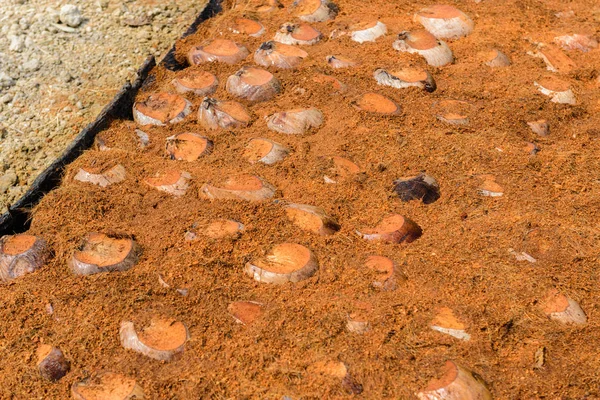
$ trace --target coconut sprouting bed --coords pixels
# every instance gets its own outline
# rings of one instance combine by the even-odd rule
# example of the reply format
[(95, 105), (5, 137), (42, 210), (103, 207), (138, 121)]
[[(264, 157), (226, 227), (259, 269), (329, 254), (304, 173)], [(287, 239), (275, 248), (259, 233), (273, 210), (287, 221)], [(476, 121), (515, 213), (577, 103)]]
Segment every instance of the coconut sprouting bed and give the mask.
[[(542, 58), (527, 54), (553, 44), (553, 38), (576, 33), (593, 35), (596, 16), (592, 2), (492, 2), (455, 4), (473, 21), (473, 31), (457, 39), (442, 39), (453, 52), (454, 63), (432, 68), (421, 55), (394, 49), (399, 33), (424, 29), (412, 16), (432, 3), (339, 1), (336, 18), (321, 22), (302, 22), (289, 1), (272, 8), (256, 3), (224, 4), (224, 12), (203, 24), (196, 34), (176, 43), (178, 58), (185, 63), (190, 49), (216, 38), (232, 40), (248, 49), (249, 55), (237, 63), (205, 62), (174, 73), (158, 67), (136, 99), (142, 103), (155, 93), (178, 93), (172, 81), (196, 70), (214, 74), (220, 83), (209, 97), (222, 101), (237, 101), (247, 108), (251, 121), (234, 127), (210, 129), (198, 123), (197, 116), (205, 95), (184, 94), (192, 109), (180, 122), (158, 126), (118, 120), (98, 136), (97, 144), (68, 167), (61, 186), (47, 195), (34, 212), (29, 233), (44, 239), (50, 252), (42, 265), (0, 287), (2, 298), (2, 398), (66, 398), (86, 379), (128, 383), (125, 393), (144, 392), (147, 398), (417, 398), (445, 399), (438, 389), (459, 390), (459, 395), (501, 398), (598, 398), (598, 275), (597, 185), (600, 94), (598, 79), (599, 50), (558, 50), (574, 62), (571, 71), (552, 72)], [(308, 24), (322, 33), (322, 39), (313, 45), (296, 45), (307, 53), (292, 70), (256, 65), (253, 53), (287, 22)], [(136, 256), (110, 262), (111, 270), (86, 276), (73, 274), (72, 259), (91, 233), (103, 233), (118, 241), (134, 240)], [(279, 91), (264, 101), (251, 102), (227, 92), (227, 80), (244, 66), (267, 69), (280, 83)], [(412, 220), (423, 230), (410, 244), (365, 240), (364, 236), (393, 213)], [(302, 265), (281, 264), (302, 269), (289, 283), (257, 281), (253, 266), (263, 267), (274, 249), (290, 249)], [(261, 177), (266, 200), (207, 199), (225, 180), (245, 174)], [(270, 130), (268, 117), (276, 113), (313, 107), (321, 111), (324, 120), (301, 134)], [(391, 73), (409, 68), (423, 70), (435, 79), (436, 91), (378, 85), (373, 73), (380, 68)], [(71, 369), (54, 384), (40, 376), (36, 351), (42, 344), (59, 348)], [(329, 217), (327, 230), (303, 229), (290, 219), (289, 203), (317, 206)], [(213, 146), (183, 153), (199, 155), (196, 161), (177, 160), (172, 149), (176, 135), (191, 132), (207, 139)], [(575, 104), (554, 103), (533, 82), (565, 81), (574, 93)], [(272, 163), (259, 162), (246, 145), (259, 137), (288, 149)], [(101, 175), (118, 164), (125, 170), (124, 179), (99, 179), (103, 186), (75, 179), (81, 169)], [(372, 42), (356, 43), (349, 32), (376, 24), (385, 24), (387, 33)], [(396, 111), (386, 115), (366, 111), (376, 98), (369, 92), (388, 97)], [(189, 176), (170, 193), (150, 179), (168, 171), (176, 178)], [(258, 20), (266, 32), (258, 37), (240, 33), (239, 17)], [(432, 190), (430, 178), (437, 182), (440, 194), (414, 199), (398, 190)], [(221, 219), (234, 221), (225, 238), (206, 227)], [(487, 65), (498, 54), (505, 54), (512, 64), (494, 67)], [(332, 55), (354, 64), (333, 69), (327, 60)], [(146, 347), (129, 343), (148, 326)], [(550, 129), (536, 134), (527, 122), (544, 121)], [(338, 86), (320, 73), (339, 80)]]

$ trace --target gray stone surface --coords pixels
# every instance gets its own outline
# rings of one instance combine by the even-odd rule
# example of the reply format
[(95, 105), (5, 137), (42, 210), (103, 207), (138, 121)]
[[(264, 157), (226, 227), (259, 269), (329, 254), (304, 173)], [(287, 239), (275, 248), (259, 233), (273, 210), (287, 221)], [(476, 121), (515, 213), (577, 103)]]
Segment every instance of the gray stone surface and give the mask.
[(137, 68), (149, 54), (161, 58), (205, 6), (206, 1), (178, 0), (69, 0), (68, 4), (55, 0), (0, 0), (0, 38), (7, 38), (0, 41), (0, 214), (6, 210), (5, 205), (14, 203), (27, 189), (40, 172), (61, 154), (73, 137), (99, 113), (126, 81), (134, 79)]

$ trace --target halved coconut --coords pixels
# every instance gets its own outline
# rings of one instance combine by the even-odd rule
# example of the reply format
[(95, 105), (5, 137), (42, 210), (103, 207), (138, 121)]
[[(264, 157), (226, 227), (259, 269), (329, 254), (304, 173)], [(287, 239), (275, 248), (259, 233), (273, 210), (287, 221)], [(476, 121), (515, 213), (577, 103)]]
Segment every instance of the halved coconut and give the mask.
[(364, 264), (365, 267), (371, 270), (376, 274), (376, 278), (372, 283), (373, 286), (387, 291), (391, 291), (396, 289), (398, 281), (405, 281), (406, 277), (400, 272), (398, 270), (396, 263), (391, 259), (387, 257), (375, 255), (368, 256)]
[(187, 55), (188, 61), (190, 65), (198, 65), (205, 62), (221, 62), (229, 64), (235, 64), (245, 59), (249, 54), (248, 50), (242, 45), (230, 40), (224, 39), (215, 39), (199, 46), (195, 46), (190, 49)]
[(252, 67), (244, 67), (229, 77), (226, 84), (226, 88), (229, 93), (235, 96), (251, 101), (257, 102), (270, 100), (277, 94), (281, 92), (282, 87), (280, 82), (276, 77), (266, 70)]
[(424, 28), (436, 37), (442, 39), (455, 39), (469, 35), (473, 31), (474, 25), (473, 21), (464, 13), (455, 7), (450, 5), (433, 5), (418, 12), (414, 15), (414, 21), (422, 24)]
[(482, 52), (479, 55), (481, 60), (488, 66), (493, 68), (500, 67), (506, 67), (511, 65), (511, 61), (505, 54), (500, 51), (496, 49), (493, 49), (488, 51)]
[(281, 43), (291, 45), (312, 45), (321, 40), (322, 34), (318, 30), (307, 24), (296, 24), (287, 22), (283, 24), (275, 35), (274, 40)]
[(558, 48), (553, 46), (545, 46), (533, 52), (526, 53), (534, 57), (541, 58), (545, 62), (547, 69), (552, 72), (567, 74), (577, 67), (574, 61)]
[(464, 368), (459, 366), (452, 361), (447, 361), (443, 369), (443, 375), (438, 379), (432, 379), (426, 388), (416, 394), (419, 399), (424, 400), (449, 400), (462, 399), (485, 400), (491, 400), (492, 396), (481, 377)]
[(216, 186), (209, 184), (203, 185), (200, 191), (203, 196), (209, 199), (230, 199), (250, 201), (257, 201), (266, 200), (273, 197), (276, 191), (276, 188), (259, 177), (251, 175), (238, 175), (227, 179), (223, 184)]
[(370, 42), (375, 42), (377, 38), (381, 37), (387, 33), (387, 28), (385, 24), (379, 21), (372, 21), (370, 22), (365, 22), (354, 25), (350, 27), (350, 35), (352, 40), (359, 43)]
[(133, 108), (133, 115), (135, 122), (141, 125), (156, 125), (163, 126), (167, 124), (174, 124), (180, 122), (191, 112), (192, 104), (188, 100), (177, 94), (164, 93), (153, 94), (148, 96), (145, 101), (139, 102), (135, 102)]
[(236, 5), (235, 9), (243, 12), (256, 13), (268, 13), (276, 10), (280, 5), (279, 1), (275, 0), (244, 0)]
[(300, 64), (302, 60), (308, 56), (308, 53), (297, 47), (273, 41), (269, 41), (261, 44), (254, 54), (254, 59), (256, 63), (262, 66), (267, 67), (273, 66), (278, 68), (287, 69), (291, 69), (296, 68)]
[(67, 374), (70, 368), (70, 362), (65, 359), (64, 355), (60, 349), (47, 344), (41, 344), (37, 350), (37, 366), (40, 373), (43, 378), (54, 382), (57, 381)]
[(252, 19), (244, 18), (236, 18), (234, 25), (230, 29), (233, 33), (238, 34), (245, 34), (252, 37), (260, 37), (265, 33), (265, 29), (262, 23), (258, 21)]
[(554, 289), (549, 292), (545, 300), (543, 308), (544, 313), (551, 319), (564, 324), (586, 324), (587, 318), (585, 313), (577, 302)]
[(143, 182), (149, 185), (160, 191), (162, 191), (177, 197), (184, 195), (189, 187), (188, 180), (191, 179), (191, 175), (187, 171), (172, 170), (168, 170), (162, 173), (158, 173), (153, 177), (144, 178)]
[(110, 168), (102, 171), (92, 167), (80, 168), (78, 172), (73, 179), (78, 181), (85, 182), (104, 187), (121, 182), (125, 179), (126, 173), (125, 169), (120, 163)]
[(141, 251), (139, 247), (133, 239), (125, 237), (110, 236), (102, 233), (87, 233), (82, 244), (69, 261), (69, 265), (75, 275), (89, 275), (103, 272), (122, 271), (126, 271), (133, 267), (137, 262)]
[(373, 307), (370, 303), (364, 302), (353, 302), (353, 310), (347, 315), (347, 319), (346, 326), (347, 330), (353, 333), (362, 334), (367, 333), (370, 329), (370, 324), (369, 320), (372, 315), (373, 311)]
[(235, 320), (237, 322), (244, 325), (250, 325), (258, 319), (262, 315), (263, 311), (263, 304), (257, 302), (251, 301), (238, 301), (229, 304), (227, 308), (229, 313)]
[(137, 384), (135, 379), (119, 374), (111, 372), (105, 372), (85, 379), (81, 381), (74, 383), (71, 388), (72, 397), (76, 400), (140, 400), (145, 398), (144, 390)]
[(425, 30), (418, 30), (414, 31), (405, 31), (400, 33), (397, 40), (393, 44), (393, 48), (402, 52), (415, 53), (423, 56), (429, 65), (439, 67), (452, 63), (454, 59), (453, 53), (446, 43), (435, 38), (432, 34)]
[(491, 175), (484, 175), (480, 177), (483, 179), (483, 183), (480, 186), (479, 184), (478, 193), (483, 196), (494, 197), (499, 197), (503, 196), (504, 191), (503, 187), (496, 182), (496, 178)]
[(166, 151), (170, 158), (174, 160), (195, 161), (202, 156), (212, 153), (213, 143), (210, 139), (195, 133), (187, 132), (167, 137)]
[(301, 134), (305, 133), (312, 128), (318, 128), (324, 123), (324, 117), (322, 112), (315, 108), (310, 108), (306, 109), (295, 109), (287, 111), (279, 112), (267, 117), (267, 126), (272, 130), (286, 134)]
[(400, 106), (390, 99), (385, 96), (375, 93), (366, 93), (357, 100), (352, 103), (352, 105), (362, 111), (378, 114), (389, 115), (396, 115), (400, 114), (402, 110)]
[(338, 183), (338, 181), (350, 178), (355, 176), (361, 172), (360, 167), (352, 161), (342, 157), (334, 156), (330, 158), (333, 164), (333, 165), (329, 172), (329, 175), (324, 176), (324, 182), (330, 184), (334, 184)]
[(373, 240), (396, 244), (404, 242), (410, 243), (418, 239), (422, 234), (422, 229), (417, 223), (409, 219), (398, 214), (393, 214), (385, 217), (373, 228), (365, 228), (355, 232), (365, 240)]
[(323, 22), (335, 18), (339, 10), (336, 4), (328, 0), (295, 0), (290, 10), (300, 19), (307, 22)]
[(245, 228), (243, 224), (237, 221), (229, 219), (217, 219), (199, 227), (195, 223), (192, 229), (186, 232), (185, 236), (185, 240), (190, 241), (196, 240), (199, 234), (213, 239), (234, 238), (240, 235)]
[(7, 282), (24, 275), (35, 271), (43, 266), (48, 257), (49, 253), (46, 242), (44, 239), (28, 234), (18, 234), (16, 235), (8, 235), (0, 237), (0, 282)]
[(273, 247), (267, 255), (263, 258), (247, 263), (245, 267), (245, 272), (257, 281), (266, 283), (281, 284), (288, 282), (298, 282), (309, 278), (315, 274), (318, 269), (318, 264), (316, 259), (312, 252), (307, 248), (301, 245), (293, 243), (283, 243)]
[(533, 132), (541, 136), (548, 136), (549, 132), (549, 124), (547, 120), (543, 119), (542, 119), (540, 120), (539, 120), (527, 122), (528, 125)]
[(576, 104), (575, 96), (568, 82), (559, 79), (554, 77), (546, 77), (534, 82), (534, 84), (540, 92), (550, 98), (552, 102), (563, 104), (568, 104), (572, 105)]
[(296, 225), (302, 229), (324, 236), (333, 234), (341, 229), (339, 223), (322, 209), (315, 206), (303, 204), (296, 204), (292, 203), (285, 206), (285, 210), (288, 218)]
[(448, 124), (455, 125), (465, 125), (469, 124), (472, 111), (472, 105), (464, 101), (454, 100), (443, 100), (433, 104), (435, 114), (437, 119)]
[(407, 202), (411, 200), (420, 200), (425, 204), (431, 204), (440, 198), (440, 192), (439, 185), (433, 177), (424, 173), (420, 173), (419, 175), (406, 178), (400, 178), (393, 182), (394, 186), (393, 191), (399, 196), (402, 201)]
[(247, 126), (251, 119), (249, 112), (242, 104), (234, 101), (221, 101), (211, 98), (206, 97), (201, 103), (198, 114), (198, 121), (204, 128), (215, 130), (219, 128), (227, 129)]
[(215, 92), (218, 86), (219, 81), (215, 75), (209, 72), (188, 69), (183, 76), (173, 79), (172, 82), (177, 92), (183, 94), (188, 93), (192, 93), (199, 96), (204, 96), (209, 95)]
[(148, 325), (139, 331), (136, 330), (133, 322), (129, 321), (122, 321), (119, 332), (121, 345), (126, 349), (129, 349), (153, 359), (164, 361), (170, 361), (183, 353), (186, 342), (189, 338), (189, 334), (186, 326), (182, 323), (171, 318), (153, 317)]
[(406, 68), (396, 71), (389, 72), (382, 68), (374, 70), (374, 79), (381, 85), (393, 87), (398, 89), (412, 87), (418, 87), (428, 92), (432, 92), (436, 90), (437, 86), (433, 76), (428, 72), (419, 68)]
[(469, 341), (471, 337), (465, 330), (465, 325), (456, 318), (452, 310), (447, 307), (441, 307), (438, 313), (431, 323), (431, 329), (438, 332), (445, 334), (464, 341)]
[(350, 58), (338, 55), (326, 55), (326, 61), (329, 66), (335, 69), (355, 67), (359, 65), (360, 63)]
[(347, 86), (334, 77), (332, 76), (321, 74), (316, 74), (313, 78), (313, 82), (327, 85), (334, 89), (334, 90), (338, 92), (343, 92), (347, 90)]
[(289, 150), (282, 145), (268, 139), (260, 138), (254, 138), (248, 144), (244, 152), (244, 157), (251, 163), (256, 163), (258, 162), (270, 165), (274, 164), (284, 159), (289, 154)]
[(243, 224), (237, 221), (229, 219), (217, 219), (198, 229), (198, 232), (210, 238), (215, 239), (220, 239), (228, 237), (234, 237), (239, 235), (245, 228)]
[(587, 52), (598, 47), (598, 42), (595, 38), (590, 35), (582, 34), (575, 34), (571, 35), (566, 35), (555, 37), (553, 41), (564, 49), (567, 50), (578, 50), (583, 52)]

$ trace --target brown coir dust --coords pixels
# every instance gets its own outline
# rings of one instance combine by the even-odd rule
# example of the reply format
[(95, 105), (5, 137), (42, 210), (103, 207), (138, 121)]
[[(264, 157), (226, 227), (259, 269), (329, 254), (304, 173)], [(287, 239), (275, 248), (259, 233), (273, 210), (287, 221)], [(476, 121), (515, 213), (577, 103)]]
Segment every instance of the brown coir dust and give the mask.
[[(527, 55), (537, 41), (547, 43), (560, 34), (595, 33), (600, 13), (595, 1), (508, 1), (456, 2), (456, 6), (473, 18), (476, 27), (470, 36), (449, 42), (457, 61), (442, 68), (427, 67), (422, 58), (393, 50), (392, 43), (400, 31), (420, 28), (411, 15), (431, 2), (339, 1), (340, 13), (334, 21), (312, 24), (326, 36), (318, 45), (302, 47), (310, 54), (297, 70), (270, 70), (283, 83), (283, 92), (273, 100), (248, 106), (255, 119), (244, 129), (205, 131), (195, 122), (201, 98), (189, 96), (195, 111), (180, 124), (163, 127), (139, 127), (150, 135), (151, 146), (140, 150), (132, 121), (114, 122), (102, 135), (110, 151), (89, 150), (69, 167), (61, 187), (48, 194), (34, 212), (30, 233), (46, 238), (55, 255), (41, 270), (0, 287), (0, 398), (69, 398), (70, 385), (96, 372), (108, 370), (136, 378), (150, 399), (245, 398), (261, 399), (382, 398), (413, 398), (449, 359), (482, 375), (496, 399), (600, 398), (600, 317), (598, 284), (600, 107), (600, 50), (567, 52), (577, 67), (561, 78), (570, 81), (578, 101), (574, 106), (556, 104), (537, 91), (532, 82), (550, 73), (542, 60)], [(204, 200), (198, 188), (239, 173), (256, 174), (277, 187), (276, 199), (319, 206), (338, 219), (342, 231), (323, 238), (290, 224), (280, 203)], [(66, 264), (86, 233), (94, 231), (132, 235), (144, 250), (139, 263), (129, 271), (81, 277), (73, 275)], [(187, 325), (191, 337), (180, 360), (158, 362), (120, 347), (118, 331), (122, 320), (144, 323), (153, 315), (173, 317)], [(303, 282), (278, 286), (257, 282), (243, 273), (244, 263), (264, 255), (272, 246), (287, 241), (310, 247), (320, 262), (318, 274)], [(242, 12), (225, 3), (225, 12), (204, 23), (196, 34), (176, 44), (182, 61), (187, 50), (209, 38), (230, 38), (244, 44), (252, 53), (262, 42), (272, 38), (280, 23), (294, 20), (286, 7), (258, 16), (268, 31), (260, 39), (235, 35), (227, 29)], [(357, 236), (356, 229), (375, 226), (389, 212), (413, 218), (423, 229), (423, 237), (412, 243), (399, 245), (368, 242)], [(267, 130), (265, 115), (297, 107), (317, 107), (325, 113), (325, 125), (304, 135), (286, 135)], [(398, 69), (407, 66), (422, 66), (433, 74), (439, 88), (434, 92), (378, 86), (373, 77), (374, 68)], [(441, 198), (429, 206), (415, 200), (404, 204), (391, 193), (393, 180), (425, 171), (440, 182)], [(174, 161), (165, 156), (165, 138), (189, 130), (212, 138), (215, 151), (194, 162)], [(567, 326), (548, 319), (542, 311), (543, 298), (553, 287), (579, 302), (589, 318), (586, 326)], [(71, 371), (57, 383), (44, 382), (35, 368), (35, 349), (41, 341), (61, 348), (71, 363)], [(372, 286), (373, 272), (362, 264), (369, 254), (392, 257), (409, 279), (393, 291), (384, 291)], [(287, 158), (276, 165), (250, 164), (240, 156), (249, 139), (267, 137), (293, 150)], [(199, 235), (196, 241), (184, 241), (185, 232), (218, 217), (241, 221), (246, 228), (239, 238), (212, 240)], [(104, 188), (72, 180), (79, 167), (93, 165), (109, 167), (120, 162), (128, 172), (124, 182)], [(191, 188), (178, 199), (146, 185), (142, 179), (171, 168), (191, 173)], [(346, 37), (327, 39), (333, 29), (345, 29), (351, 22), (378, 20), (388, 25), (388, 34), (373, 43), (357, 44)], [(393, 117), (364, 114), (350, 105), (357, 95), (372, 91), (386, 95), (402, 106), (403, 114)], [(430, 330), (429, 326), (440, 307), (450, 307), (472, 338), (466, 343)], [(437, 120), (433, 112), (435, 103), (450, 98), (470, 103), (470, 124), (458, 127)], [(311, 373), (312, 363), (330, 360), (344, 361), (363, 394), (350, 394), (340, 379)], [(256, 301), (264, 304), (264, 313), (252, 326), (237, 325), (226, 309), (232, 301)], [(372, 303), (371, 330), (362, 336), (348, 332), (344, 326), (355, 301)], [(323, 176), (329, 174), (331, 155), (352, 159), (364, 172), (335, 184), (324, 184)], [(221, 82), (214, 98), (233, 99), (224, 88), (228, 76), (244, 65), (254, 65), (251, 56), (236, 66), (213, 63), (191, 68), (213, 72)], [(154, 83), (138, 96), (141, 101), (151, 92), (174, 91), (170, 81), (180, 74), (156, 68)], [(482, 64), (477, 53), (498, 48), (514, 62), (510, 67), (493, 69)], [(331, 70), (324, 61), (328, 54), (343, 55), (362, 62), (356, 69)], [(333, 75), (349, 87), (343, 95), (312, 79), (318, 71)], [(490, 174), (505, 191), (502, 197), (482, 197), (477, 190), (486, 178)], [(548, 137), (535, 136), (525, 122), (546, 118), (552, 128)], [(535, 156), (523, 147), (534, 140), (542, 150)], [(530, 254), (537, 262), (518, 261), (513, 252)], [(158, 283), (159, 273), (170, 288)], [(554, 14), (574, 11), (561, 19)], [(184, 297), (176, 289), (188, 289)]]

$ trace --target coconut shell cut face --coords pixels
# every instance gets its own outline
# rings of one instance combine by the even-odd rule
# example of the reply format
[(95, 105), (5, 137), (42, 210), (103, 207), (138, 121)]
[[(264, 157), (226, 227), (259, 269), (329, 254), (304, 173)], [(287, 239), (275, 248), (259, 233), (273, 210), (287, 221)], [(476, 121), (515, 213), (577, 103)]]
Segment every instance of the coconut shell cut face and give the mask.
[(295, 109), (287, 111), (279, 112), (267, 117), (267, 125), (270, 129), (280, 133), (289, 134), (304, 134), (312, 128), (318, 128), (324, 123), (324, 116), (322, 112), (315, 108), (310, 108), (308, 109)]
[(346, 158), (337, 156), (331, 157), (332, 167), (328, 170), (328, 174), (324, 176), (324, 182), (328, 184), (336, 184), (342, 181), (351, 179), (355, 179), (360, 176), (361, 172), (361, 168), (356, 164), (352, 161)]
[(273, 67), (285, 69), (292, 69), (298, 67), (304, 58), (308, 57), (308, 53), (298, 47), (272, 41), (264, 42), (254, 53), (254, 59), (257, 64), (266, 67)]
[(237, 64), (246, 58), (249, 54), (248, 50), (242, 45), (227, 39), (216, 39), (202, 45), (191, 48), (188, 53), (188, 61), (190, 65), (198, 65), (207, 62), (220, 62), (228, 64)]
[(373, 308), (372, 304), (365, 302), (354, 302), (352, 305), (352, 309), (347, 315), (347, 319), (346, 328), (349, 332), (357, 334), (364, 334), (368, 332), (371, 328), (370, 323), (370, 318), (372, 318), (373, 312)]
[(322, 37), (321, 32), (309, 25), (301, 23), (300, 24), (284, 23), (276, 34), (274, 40), (281, 43), (291, 45), (312, 45), (320, 41)]
[(282, 145), (268, 139), (261, 138), (251, 139), (244, 151), (244, 157), (251, 163), (263, 163), (269, 165), (271, 165), (281, 161), (289, 154), (289, 150)]
[(132, 267), (137, 263), (140, 250), (132, 238), (110, 236), (100, 233), (89, 233), (85, 238), (83, 243), (77, 251), (73, 255), (69, 263), (72, 270), (76, 275), (89, 275), (103, 272), (122, 271), (126, 271)]
[(362, 111), (375, 114), (386, 115), (392, 116), (393, 115), (397, 115), (401, 113), (401, 109), (400, 106), (390, 99), (382, 95), (375, 93), (366, 93), (359, 98), (354, 104), (355, 107)]
[(237, 3), (235, 9), (242, 12), (264, 14), (269, 13), (274, 11), (282, 5), (276, 0), (247, 0), (243, 2)]
[(310, 22), (323, 22), (335, 18), (339, 10), (336, 4), (328, 0), (295, 0), (292, 6), (292, 10), (293, 14), (303, 21)]
[(473, 31), (474, 25), (473, 21), (464, 13), (455, 7), (450, 5), (433, 5), (422, 10), (415, 14), (414, 20), (422, 24), (426, 30), (438, 38), (445, 39), (457, 39), (468, 35)]
[(265, 31), (264, 25), (258, 21), (252, 19), (244, 18), (236, 18), (234, 25), (230, 28), (233, 33), (239, 34), (243, 34), (254, 37), (259, 37), (263, 35)]
[(541, 59), (545, 62), (548, 71), (564, 74), (567, 74), (577, 67), (576, 63), (560, 49), (554, 46), (545, 46), (534, 52), (528, 52), (528, 54)]
[(145, 398), (143, 390), (136, 382), (135, 379), (119, 374), (111, 372), (105, 372), (85, 379), (72, 385), (71, 390), (72, 395), (75, 400), (140, 400)]
[(73, 179), (82, 182), (87, 182), (104, 188), (105, 187), (121, 182), (125, 180), (126, 174), (125, 168), (119, 164), (102, 171), (92, 167), (80, 168), (79, 170)]
[(217, 185), (207, 184), (203, 185), (200, 191), (201, 195), (209, 199), (225, 199), (251, 201), (260, 201), (269, 199), (273, 197), (276, 191), (275, 187), (257, 176), (249, 175), (239, 175), (228, 178), (222, 183)]
[(416, 68), (405, 68), (395, 71), (388, 71), (384, 69), (379, 69), (375, 70), (374, 75), (375, 80), (381, 85), (393, 87), (399, 89), (413, 87), (417, 87), (429, 92), (435, 91), (437, 87), (436, 83), (431, 74), (422, 69)]
[(332, 68), (336, 69), (345, 68), (350, 68), (358, 66), (360, 63), (350, 58), (344, 56), (336, 55), (327, 55), (326, 60), (327, 64)]
[(163, 361), (171, 361), (183, 353), (186, 342), (189, 338), (189, 334), (186, 326), (182, 323), (171, 318), (154, 317), (147, 326), (136, 328), (133, 322), (129, 321), (122, 322), (120, 330), (120, 337), (121, 343), (124, 348), (129, 349), (153, 359)]
[(250, 301), (238, 301), (236, 302), (230, 303), (227, 309), (230, 315), (239, 323), (247, 326), (252, 324), (263, 315), (263, 306), (261, 303)]
[(144, 183), (160, 191), (167, 193), (176, 197), (183, 196), (189, 187), (188, 180), (191, 179), (191, 175), (187, 171), (168, 170), (163, 172), (159, 172), (153, 176), (144, 179)]
[(433, 104), (434, 112), (437, 119), (447, 124), (454, 125), (468, 125), (470, 122), (470, 118), (473, 113), (473, 107), (468, 103), (464, 101), (454, 100), (442, 100)]
[(550, 319), (564, 324), (572, 324), (583, 325), (587, 323), (587, 316), (578, 303), (556, 290), (550, 290), (543, 304), (543, 311)]
[(246, 107), (239, 103), (234, 101), (221, 101), (206, 97), (201, 104), (198, 113), (198, 121), (201, 126), (212, 130), (237, 128), (246, 126), (250, 123), (251, 117)]
[(49, 251), (45, 240), (35, 236), (27, 234), (17, 234), (4, 236), (0, 238), (0, 281), (5, 283), (29, 273), (31, 273), (40, 268), (44, 265), (49, 255)]
[(351, 27), (350, 38), (354, 41), (360, 43), (371, 42), (375, 42), (379, 37), (383, 36), (387, 33), (387, 29), (386, 25), (379, 21), (371, 21), (357, 24)]
[(212, 239), (217, 239), (230, 238), (239, 236), (244, 229), (244, 225), (241, 223), (233, 220), (227, 219), (219, 219), (213, 221), (209, 223), (201, 229), (198, 229), (200, 233)]
[(577, 102), (574, 94), (570, 87), (569, 82), (552, 76), (546, 76), (534, 82), (534, 86), (543, 94), (549, 97), (552, 102), (562, 104), (575, 105)]
[(228, 78), (226, 86), (227, 91), (234, 96), (254, 102), (266, 101), (271, 99), (282, 91), (282, 86), (278, 79), (269, 72), (263, 69), (250, 67), (244, 67), (233, 75)]
[(452, 361), (447, 361), (443, 369), (441, 378), (436, 379), (432, 379), (426, 388), (416, 394), (419, 399), (424, 400), (445, 400), (464, 399), (491, 400), (492, 397), (485, 383), (479, 376), (466, 369), (459, 366)]
[(290, 282), (298, 282), (309, 278), (317, 272), (318, 268), (318, 264), (315, 257), (309, 249), (301, 245), (292, 243), (284, 243), (274, 246), (271, 250), (265, 257), (246, 264), (245, 268), (245, 272), (257, 281), (266, 283), (279, 284)]
[(213, 148), (213, 142), (207, 138), (194, 133), (181, 133), (167, 138), (166, 151), (170, 158), (174, 160), (195, 161), (204, 155), (210, 154)]
[(322, 236), (331, 235), (340, 230), (341, 228), (337, 221), (331, 217), (321, 208), (314, 206), (302, 204), (288, 204), (285, 208), (286, 214), (290, 221), (300, 228), (304, 230), (312, 232)]
[(364, 263), (365, 267), (372, 272), (374, 279), (372, 286), (388, 291), (396, 290), (398, 283), (406, 280), (406, 277), (399, 271), (395, 262), (391, 258), (376, 255), (372, 255), (367, 257)]
[(174, 124), (182, 121), (191, 111), (192, 104), (180, 95), (168, 93), (159, 93), (148, 96), (144, 101), (134, 103), (133, 110), (133, 116), (135, 121), (140, 125), (156, 125), (163, 126), (169, 124)]
[(438, 313), (433, 320), (430, 326), (432, 330), (448, 335), (460, 340), (469, 341), (471, 337), (465, 330), (465, 325), (457, 319), (452, 310), (446, 306), (439, 309)]
[(405, 242), (410, 243), (419, 238), (422, 234), (422, 229), (414, 221), (397, 214), (393, 214), (384, 218), (373, 228), (366, 228), (356, 232), (366, 240), (373, 240), (396, 244)]
[(186, 70), (185, 74), (173, 80), (172, 82), (177, 92), (182, 94), (189, 93), (199, 96), (206, 96), (215, 92), (218, 86), (218, 80), (216, 76), (209, 72), (193, 70)]
[(432, 34), (425, 30), (418, 30), (414, 31), (405, 31), (398, 34), (398, 38), (393, 44), (393, 48), (399, 51), (414, 54), (418, 54), (424, 57), (428, 64), (435, 67), (440, 67), (452, 63), (454, 59), (453, 53), (446, 43), (435, 38)]
[(496, 49), (491, 50), (479, 53), (479, 56), (482, 61), (483, 62), (490, 67), (494, 68), (503, 67), (507, 67), (511, 65), (511, 62), (507, 55)]

